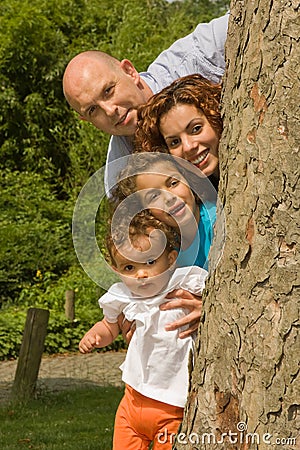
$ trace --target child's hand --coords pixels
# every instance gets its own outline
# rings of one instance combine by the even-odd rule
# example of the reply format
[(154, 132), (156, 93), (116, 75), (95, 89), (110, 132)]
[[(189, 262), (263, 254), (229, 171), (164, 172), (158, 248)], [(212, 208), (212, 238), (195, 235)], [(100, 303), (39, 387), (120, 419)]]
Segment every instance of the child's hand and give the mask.
[(167, 294), (166, 299), (173, 299), (165, 303), (160, 306), (160, 310), (169, 310), (175, 308), (185, 308), (191, 311), (186, 316), (166, 326), (165, 329), (169, 331), (175, 330), (186, 325), (189, 325), (189, 328), (179, 333), (179, 338), (185, 338), (189, 336), (194, 332), (198, 330), (202, 308), (202, 297), (193, 294), (187, 291), (180, 289), (171, 292)]
[(94, 348), (96, 348), (100, 347), (101, 340), (101, 336), (98, 334), (94, 332), (88, 331), (82, 339), (79, 344), (79, 349), (81, 353), (87, 353), (91, 352)]
[(121, 313), (118, 317), (118, 321), (119, 327), (122, 333), (123, 339), (127, 342), (125, 343), (129, 344), (132, 337), (134, 333), (136, 327), (135, 322), (131, 322), (125, 319), (125, 317), (123, 313)]

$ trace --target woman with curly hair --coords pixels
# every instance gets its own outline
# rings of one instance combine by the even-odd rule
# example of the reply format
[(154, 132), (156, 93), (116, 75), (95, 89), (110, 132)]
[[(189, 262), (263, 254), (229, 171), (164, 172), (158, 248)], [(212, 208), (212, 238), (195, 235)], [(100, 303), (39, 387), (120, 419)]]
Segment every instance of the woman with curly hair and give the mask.
[(219, 106), (221, 93), (221, 85), (212, 83), (200, 75), (196, 74), (180, 78), (154, 96), (143, 106), (138, 110), (138, 126), (135, 136), (135, 152), (166, 152), (189, 161), (198, 168), (216, 185), (219, 177), (218, 162), (218, 147), (223, 127)]

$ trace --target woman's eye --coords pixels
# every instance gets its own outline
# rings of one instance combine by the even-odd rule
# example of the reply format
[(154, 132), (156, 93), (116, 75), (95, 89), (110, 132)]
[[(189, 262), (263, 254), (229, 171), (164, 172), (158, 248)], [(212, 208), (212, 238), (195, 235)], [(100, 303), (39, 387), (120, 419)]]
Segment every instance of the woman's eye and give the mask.
[(155, 259), (150, 259), (148, 260), (147, 260), (146, 264), (149, 265), (154, 265), (156, 261)]
[(179, 145), (180, 142), (179, 139), (175, 139), (171, 141), (170, 141), (168, 145), (169, 148), (173, 148)]
[(195, 125), (192, 130), (193, 135), (194, 134), (198, 134), (202, 129), (202, 125)]

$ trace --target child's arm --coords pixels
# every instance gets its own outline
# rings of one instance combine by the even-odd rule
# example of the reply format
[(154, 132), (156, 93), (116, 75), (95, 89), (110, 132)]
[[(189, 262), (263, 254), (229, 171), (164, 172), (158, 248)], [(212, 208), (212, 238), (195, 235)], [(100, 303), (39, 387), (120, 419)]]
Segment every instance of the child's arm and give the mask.
[(120, 330), (119, 329), (118, 323), (111, 323), (107, 322), (105, 318), (102, 321), (98, 322), (86, 333), (82, 339), (79, 344), (79, 349), (81, 353), (87, 353), (91, 352), (95, 348), (101, 348), (110, 345), (118, 335)]

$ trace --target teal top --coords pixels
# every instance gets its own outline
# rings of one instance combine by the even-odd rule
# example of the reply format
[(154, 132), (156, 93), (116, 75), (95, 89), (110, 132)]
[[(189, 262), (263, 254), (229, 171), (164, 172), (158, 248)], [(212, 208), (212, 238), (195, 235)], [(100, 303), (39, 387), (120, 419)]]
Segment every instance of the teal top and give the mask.
[(182, 267), (195, 265), (203, 268), (207, 270), (208, 268), (208, 256), (213, 238), (213, 228), (216, 218), (216, 204), (212, 202), (206, 202), (200, 205), (200, 217), (198, 227), (198, 231), (191, 245), (186, 250), (180, 250), (177, 259), (177, 267)]

